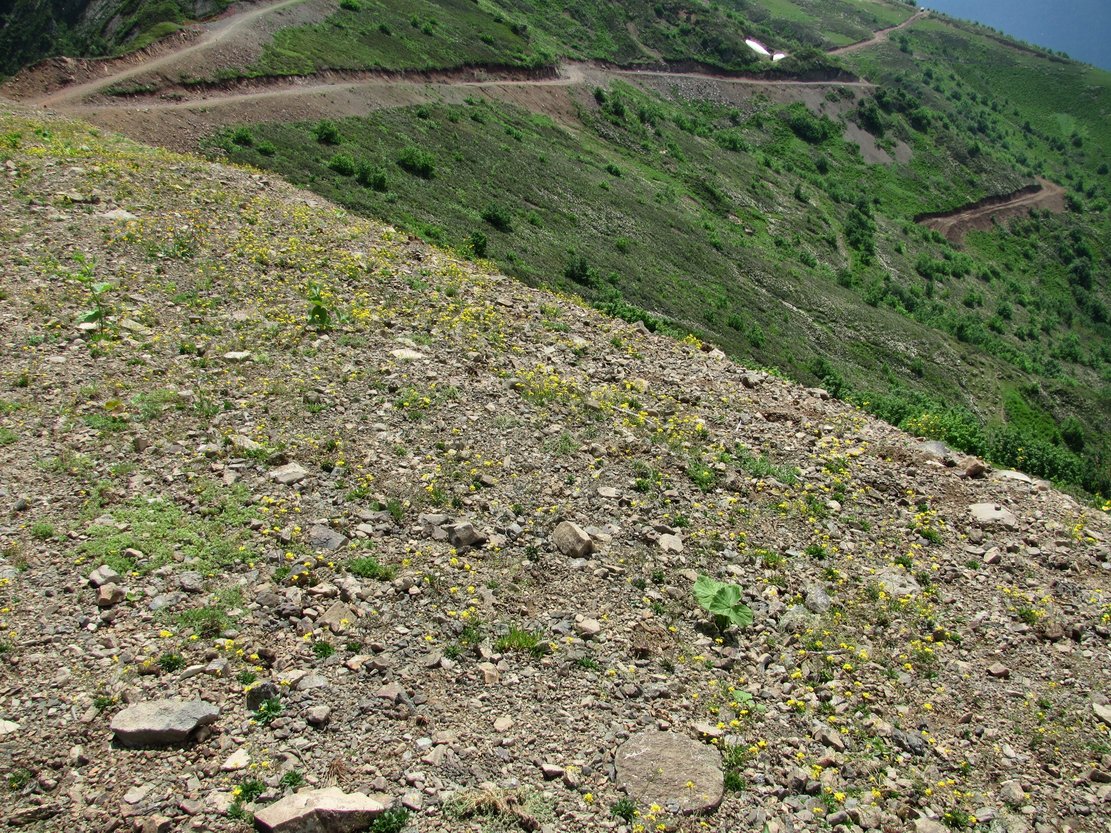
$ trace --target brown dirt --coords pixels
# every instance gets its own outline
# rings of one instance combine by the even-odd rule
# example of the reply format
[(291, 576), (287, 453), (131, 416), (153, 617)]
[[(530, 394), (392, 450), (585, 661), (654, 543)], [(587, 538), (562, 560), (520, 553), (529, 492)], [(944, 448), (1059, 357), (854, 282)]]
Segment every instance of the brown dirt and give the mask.
[(174, 36), (147, 49), (121, 58), (77, 61), (61, 58), (61, 70), (57, 61), (43, 62), (24, 71), (2, 89), (7, 97), (52, 107), (75, 104), (114, 86), (126, 84), (159, 88), (178, 83), (183, 78), (208, 77), (221, 70), (246, 66), (254, 62), (272, 35), (280, 28), (312, 22), (321, 19), (333, 10), (327, 0), (281, 0), (275, 3), (254, 6), (247, 4), (242, 12), (227, 14), (196, 27), (185, 37)]
[(765, 80), (651, 70), (625, 70), (584, 63), (564, 65), (553, 78), (517, 70), (488, 71), (470, 68), (451, 72), (423, 73), (322, 73), (318, 76), (246, 80), (220, 85), (177, 87), (159, 96), (102, 97), (80, 104), (69, 98), (53, 108), (145, 142), (180, 150), (196, 149), (198, 141), (220, 127), (235, 124), (357, 116), (373, 110), (433, 102), (458, 103), (475, 94), (543, 113), (567, 125), (577, 125), (575, 90), (606, 84), (618, 78), (662, 93), (739, 104), (750, 101), (756, 89), (776, 101), (801, 101), (818, 110), (828, 106), (824, 95), (831, 87), (873, 89), (867, 82), (826, 82)]
[[(328, 0), (282, 0), (276, 3), (241, 7), (133, 55), (107, 60), (52, 59), (24, 71), (0, 90), (5, 96), (73, 115), (144, 141), (180, 150), (194, 149), (201, 138), (226, 124), (360, 115), (370, 110), (429, 102), (456, 102), (476, 94), (541, 112), (571, 126), (577, 123), (574, 87), (609, 84), (616, 77), (671, 96), (707, 98), (742, 106), (750, 101), (756, 88), (776, 102), (802, 101), (818, 113), (831, 110), (824, 94), (832, 87), (870, 89), (874, 86), (858, 79), (779, 80), (736, 77), (695, 65), (634, 69), (576, 62), (538, 74), (507, 68), (465, 69), (434, 73), (328, 72), (310, 76), (245, 79), (224, 83), (184, 84), (184, 78), (211, 77), (223, 68), (241, 67), (254, 61), (277, 28), (320, 20), (333, 9)], [(867, 135), (851, 136), (868, 161), (890, 164), (892, 158)], [(114, 87), (149, 88), (157, 92), (130, 96), (109, 96), (104, 93)], [(903, 161), (905, 148), (896, 148), (895, 157)]]
[(1027, 215), (1034, 208), (1060, 213), (1065, 210), (1065, 188), (1039, 177), (1037, 186), (1029, 186), (1011, 194), (989, 197), (967, 206), (951, 211), (921, 215), (915, 220), (939, 232), (952, 242), (960, 244), (969, 230), (988, 230), (1001, 221), (1014, 217)]
[(929, 15), (928, 11), (924, 10), (918, 12), (900, 24), (876, 31), (870, 38), (842, 47), (829, 50), (827, 54), (836, 55), (851, 53), (889, 40), (891, 33), (909, 26), (915, 22)]

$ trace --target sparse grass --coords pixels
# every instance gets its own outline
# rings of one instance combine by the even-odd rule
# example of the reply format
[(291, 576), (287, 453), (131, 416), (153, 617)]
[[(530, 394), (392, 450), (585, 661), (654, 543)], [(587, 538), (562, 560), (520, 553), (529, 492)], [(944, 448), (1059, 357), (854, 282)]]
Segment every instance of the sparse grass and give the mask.
[(546, 645), (543, 641), (543, 633), (539, 631), (532, 631), (514, 626), (510, 626), (508, 632), (498, 638), (494, 645), (496, 651), (503, 652), (511, 651), (516, 652), (523, 652), (538, 656), (544, 652)]
[(260, 725), (267, 725), (283, 713), (284, 708), (280, 698), (274, 697), (263, 701), (255, 713), (254, 718)]
[(305, 783), (305, 778), (302, 772), (298, 770), (289, 770), (280, 777), (279, 782), (279, 786), (286, 789), (296, 789)]
[(389, 581), (396, 575), (396, 571), (392, 566), (382, 565), (372, 556), (364, 556), (350, 560), (346, 566), (346, 570), (357, 577), (383, 581)]
[(31, 535), (35, 540), (42, 541), (49, 540), (57, 536), (56, 529), (52, 523), (44, 521), (39, 521), (32, 524), (31, 529)]
[(395, 807), (385, 811), (374, 819), (366, 833), (402, 833), (409, 821), (410, 815), (409, 810), (403, 807)]
[(178, 624), (191, 630), (201, 636), (211, 638), (219, 635), (231, 626), (231, 620), (225, 609), (219, 606), (204, 606), (181, 611), (176, 617)]
[(183, 669), (186, 664), (185, 658), (181, 655), (176, 653), (164, 653), (159, 656), (158, 660), (158, 664), (162, 671), (169, 673)]
[(492, 833), (508, 833), (521, 830), (539, 830), (542, 822), (548, 820), (552, 814), (550, 806), (541, 794), (525, 787), (511, 790), (494, 788), (464, 790), (452, 795), (444, 804), (444, 811), (447, 818), (457, 820), (480, 819), (483, 823), (483, 829)]

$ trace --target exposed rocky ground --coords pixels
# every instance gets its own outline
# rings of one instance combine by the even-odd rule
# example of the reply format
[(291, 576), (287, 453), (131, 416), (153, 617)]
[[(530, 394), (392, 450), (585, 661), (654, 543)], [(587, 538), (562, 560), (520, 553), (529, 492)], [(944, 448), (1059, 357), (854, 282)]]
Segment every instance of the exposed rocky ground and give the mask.
[[(1104, 831), (1111, 822), (1110, 662), (1111, 528), (1106, 514), (1015, 472), (997, 472), (899, 432), (817, 392), (735, 365), (707, 345), (664, 339), (458, 260), (264, 176), (148, 149), (69, 123), (8, 109), (2, 117), (0, 484), (0, 754), (6, 790), (0, 824), (34, 830), (286, 830), (605, 830)], [(701, 608), (691, 591), (701, 574), (738, 588), (753, 622), (742, 628)]]

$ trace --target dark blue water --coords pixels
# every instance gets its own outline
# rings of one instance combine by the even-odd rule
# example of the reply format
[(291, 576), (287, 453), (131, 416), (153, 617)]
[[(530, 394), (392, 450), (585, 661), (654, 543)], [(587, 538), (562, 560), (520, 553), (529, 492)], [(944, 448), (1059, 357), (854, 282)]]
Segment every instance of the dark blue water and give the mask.
[(1111, 0), (919, 0), (919, 6), (943, 12), (952, 16), (985, 24), (1027, 42), (1067, 53), (1073, 58), (1111, 70)]

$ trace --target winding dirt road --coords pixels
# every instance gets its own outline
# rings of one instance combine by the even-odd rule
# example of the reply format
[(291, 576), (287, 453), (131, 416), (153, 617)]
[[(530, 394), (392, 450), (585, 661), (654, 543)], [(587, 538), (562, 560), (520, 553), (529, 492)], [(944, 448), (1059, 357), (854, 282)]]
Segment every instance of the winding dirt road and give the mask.
[(925, 10), (921, 10), (899, 24), (876, 31), (870, 38), (848, 45), (828, 50), (827, 55), (837, 55), (855, 52), (889, 40), (891, 34), (896, 31), (907, 27), (915, 22), (928, 16), (929, 12)]
[(988, 230), (999, 220), (1026, 214), (1032, 209), (1038, 208), (1060, 213), (1065, 210), (1065, 188), (1046, 179), (1038, 178), (1038, 186), (1034, 189), (1024, 189), (1009, 196), (990, 198), (954, 211), (921, 217), (918, 221), (923, 225), (939, 232), (952, 242), (960, 244), (970, 230)]
[[(172, 82), (155, 84), (160, 95), (111, 98), (104, 95), (107, 90), (132, 82), (139, 86), (150, 80), (167, 81), (171, 72), (177, 70), (178, 74), (208, 57), (215, 57), (217, 48), (231, 41), (238, 35), (248, 36), (267, 22), (268, 18), (309, 0), (279, 0), (232, 13), (203, 24), (199, 35), (182, 46), (147, 56), (82, 62), (82, 70), (98, 76), (43, 92), (20, 97), (32, 104), (83, 114), (102, 111), (107, 107), (145, 108), (167, 110), (189, 109), (198, 101), (203, 101), (205, 107), (223, 107), (286, 96), (326, 95), (347, 85), (365, 83), (376, 87), (389, 77), (402, 81), (411, 79), (379, 73), (327, 73), (293, 79), (275, 78), (231, 85), (221, 90), (210, 85), (200, 90), (187, 88)], [(765, 86), (789, 84), (807, 87), (835, 85), (870, 88), (866, 81), (816, 82), (745, 79), (695, 72), (616, 69), (607, 67), (603, 70), (612, 77), (665, 77), (699, 79), (723, 83)], [(573, 86), (582, 83), (582, 64), (568, 64), (561, 67), (559, 78), (522, 80), (493, 74), (489, 80), (472, 80), (463, 71), (454, 79), (444, 72), (435, 82), (472, 86), (506, 85)], [(855, 50), (886, 39), (890, 32), (906, 26), (928, 13), (922, 11), (896, 26), (876, 32), (872, 39), (834, 50), (829, 54)]]
[(194, 56), (209, 50), (263, 18), (287, 8), (301, 4), (306, 0), (280, 0), (278, 2), (260, 6), (251, 10), (216, 19), (207, 25), (201, 37), (181, 49), (171, 51), (124, 69), (117, 70), (97, 79), (66, 87), (33, 102), (37, 104), (58, 109), (101, 92), (120, 83), (170, 67), (189, 57)]

